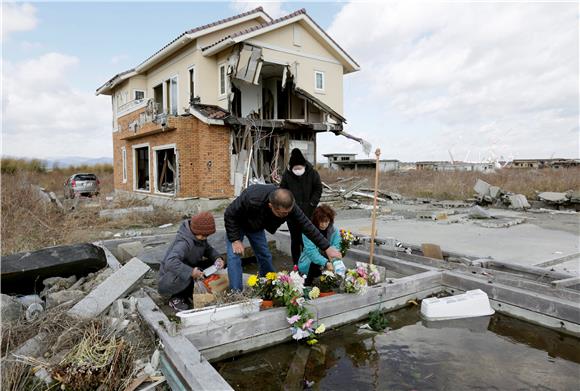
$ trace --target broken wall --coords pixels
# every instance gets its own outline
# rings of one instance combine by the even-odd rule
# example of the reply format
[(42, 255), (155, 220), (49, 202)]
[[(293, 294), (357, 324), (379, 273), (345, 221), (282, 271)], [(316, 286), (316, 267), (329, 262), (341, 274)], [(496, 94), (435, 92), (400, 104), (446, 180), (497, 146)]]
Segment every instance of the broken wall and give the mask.
[[(149, 144), (149, 167), (150, 191), (139, 191), (139, 194), (147, 194), (170, 198), (174, 196), (157, 194), (153, 185), (155, 165), (153, 148), (175, 144), (176, 148), (176, 169), (178, 176), (176, 183), (177, 189), (176, 197), (182, 198), (187, 197), (223, 198), (233, 197), (233, 184), (230, 180), (230, 128), (223, 126), (206, 124), (192, 116), (184, 117), (169, 117), (166, 130), (157, 133), (131, 139), (123, 139), (134, 136), (133, 132), (128, 129), (127, 124), (133, 121), (142, 110), (120, 118), (121, 131), (113, 133), (114, 183), (115, 190), (121, 190), (133, 192), (134, 161), (132, 145)], [(123, 164), (122, 147), (126, 147), (127, 165), (127, 182), (123, 183)], [(162, 129), (159, 125), (149, 122), (138, 133), (155, 132), (157, 128)]]

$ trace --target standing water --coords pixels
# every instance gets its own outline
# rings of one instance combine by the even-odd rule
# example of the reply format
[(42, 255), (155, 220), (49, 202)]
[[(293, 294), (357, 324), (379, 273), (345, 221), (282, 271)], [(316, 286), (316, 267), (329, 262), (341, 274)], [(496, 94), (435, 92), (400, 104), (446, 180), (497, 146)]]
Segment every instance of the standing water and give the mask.
[(409, 307), (386, 314), (390, 328), (380, 333), (360, 328), (362, 323), (348, 325), (326, 332), (317, 345), (312, 347), (290, 342), (213, 364), (235, 390), (270, 390), (311, 388), (315, 390), (549, 390), (580, 390), (580, 340), (566, 335), (498, 314), (486, 317), (438, 322), (426, 322), (421, 319), (417, 307)]

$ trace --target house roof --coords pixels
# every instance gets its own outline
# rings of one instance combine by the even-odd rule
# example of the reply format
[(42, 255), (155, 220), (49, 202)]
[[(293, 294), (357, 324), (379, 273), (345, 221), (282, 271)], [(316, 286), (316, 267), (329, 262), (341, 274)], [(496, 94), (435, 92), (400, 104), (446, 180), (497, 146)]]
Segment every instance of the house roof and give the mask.
[(209, 119), (223, 119), (229, 116), (231, 114), (227, 110), (215, 105), (197, 104), (193, 104), (193, 107), (199, 112)]
[(247, 18), (252, 16), (261, 17), (264, 21), (269, 22), (273, 19), (264, 11), (262, 7), (258, 7), (252, 10), (191, 29), (184, 32), (146, 59), (136, 67), (117, 74), (110, 79), (95, 91), (97, 95), (105, 93), (120, 82), (143, 71), (165, 56), (173, 52), (191, 41), (191, 40), (211, 32), (217, 28), (223, 28), (223, 25), (243, 18)]
[(319, 34), (336, 53), (338, 57), (342, 58), (347, 67), (345, 67), (348, 73), (359, 70), (360, 68), (359, 64), (341, 47), (307, 14), (305, 9), (303, 8), (292, 13), (274, 20), (269, 21), (260, 25), (254, 26), (226, 36), (211, 44), (202, 48), (202, 52), (207, 56), (212, 55), (237, 43), (280, 27), (286, 24), (302, 20), (311, 28)]

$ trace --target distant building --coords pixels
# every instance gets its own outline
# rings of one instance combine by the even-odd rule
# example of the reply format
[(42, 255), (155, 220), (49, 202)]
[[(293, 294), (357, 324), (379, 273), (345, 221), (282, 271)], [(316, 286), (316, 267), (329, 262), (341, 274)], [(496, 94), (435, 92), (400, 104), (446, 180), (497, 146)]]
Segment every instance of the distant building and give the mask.
[(351, 161), (355, 159), (356, 154), (344, 153), (332, 153), (328, 154), (324, 154), (322, 155), (328, 159), (327, 167), (333, 169), (337, 169), (341, 167), (335, 163), (347, 161)]
[[(362, 169), (374, 169), (376, 165), (376, 159), (355, 159), (356, 154), (324, 154), (323, 156), (328, 157), (328, 167), (334, 169), (351, 169), (355, 170)], [(399, 170), (399, 160), (390, 160), (386, 159), (384, 160), (379, 160), (379, 171), (383, 172), (390, 171), (395, 171)]]
[(399, 171), (407, 171), (416, 170), (417, 168), (417, 166), (415, 162), (399, 162)]
[(580, 166), (580, 159), (568, 159), (557, 158), (553, 159), (514, 159), (509, 165), (510, 168), (525, 169), (531, 169), (554, 168), (563, 168), (576, 167)]
[(486, 172), (493, 171), (495, 167), (493, 163), (485, 163), (465, 162), (433, 161), (422, 161), (420, 162), (416, 162), (416, 169), (419, 170), (444, 171), (469, 171)]

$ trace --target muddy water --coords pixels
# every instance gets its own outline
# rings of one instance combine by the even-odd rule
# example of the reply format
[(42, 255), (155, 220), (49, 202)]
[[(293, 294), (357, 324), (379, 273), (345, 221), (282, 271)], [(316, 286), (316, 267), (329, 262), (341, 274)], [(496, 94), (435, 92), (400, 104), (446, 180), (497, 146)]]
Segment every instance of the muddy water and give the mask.
[(443, 322), (426, 322), (421, 320), (417, 307), (409, 307), (388, 314), (389, 330), (380, 334), (360, 328), (361, 322), (325, 332), (319, 344), (311, 348), (304, 345), (291, 342), (214, 364), (224, 378), (237, 390), (260, 390), (301, 389), (306, 384), (315, 390), (580, 390), (580, 340), (499, 314), (489, 317)]

